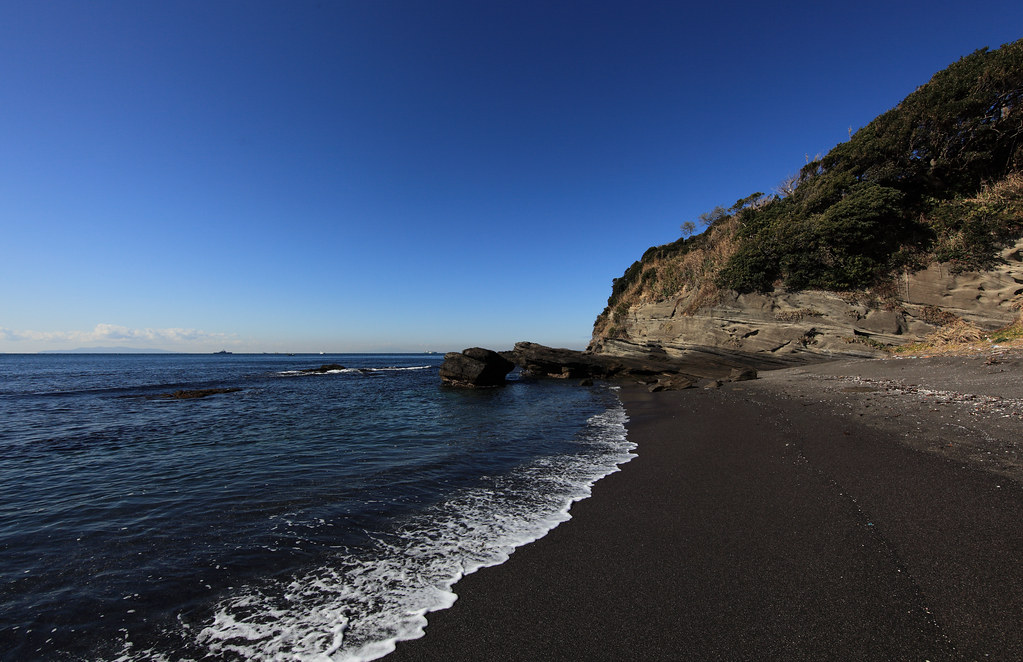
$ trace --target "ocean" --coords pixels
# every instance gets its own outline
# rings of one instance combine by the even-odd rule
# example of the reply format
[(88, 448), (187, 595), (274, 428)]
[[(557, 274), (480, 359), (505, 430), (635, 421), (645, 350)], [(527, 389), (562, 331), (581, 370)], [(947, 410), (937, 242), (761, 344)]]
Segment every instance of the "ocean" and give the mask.
[[(438, 355), (125, 355), (0, 355), (0, 658), (4, 660), (371, 660), (392, 651), (396, 641), (422, 636), (428, 612), (452, 605), (461, 576), (504, 561), (515, 548), (538, 538), (568, 518), (570, 504), (589, 495), (592, 484), (634, 456), (625, 434), (626, 416), (613, 386), (516, 379), (504, 388), (468, 391), (440, 386)], [(180, 389), (241, 389), (197, 399), (154, 398)], [(345, 366), (325, 373), (301, 372), (330, 362)]]

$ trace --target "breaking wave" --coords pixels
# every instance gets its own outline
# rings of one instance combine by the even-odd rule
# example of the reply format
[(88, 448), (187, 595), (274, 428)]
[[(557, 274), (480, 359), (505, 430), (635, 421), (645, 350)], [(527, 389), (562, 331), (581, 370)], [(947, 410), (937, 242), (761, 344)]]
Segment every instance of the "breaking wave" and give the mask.
[[(450, 498), (404, 519), (394, 531), (374, 535), (369, 546), (353, 550), (340, 546), (330, 560), (313, 571), (236, 589), (216, 605), (212, 619), (194, 633), (189, 649), (198, 651), (201, 658), (252, 660), (292, 659), (355, 662), (377, 659), (394, 650), (397, 641), (423, 637), (427, 613), (451, 607), (456, 598), (453, 587), (460, 578), (484, 567), (500, 564), (518, 547), (538, 539), (569, 518), (570, 504), (590, 495), (592, 484), (635, 456), (625, 434), (626, 414), (620, 403), (592, 417), (574, 439), (572, 452), (535, 459), (504, 475), (485, 477), (479, 485), (456, 492)], [(119, 661), (161, 659), (160, 651), (136, 651), (127, 641)]]

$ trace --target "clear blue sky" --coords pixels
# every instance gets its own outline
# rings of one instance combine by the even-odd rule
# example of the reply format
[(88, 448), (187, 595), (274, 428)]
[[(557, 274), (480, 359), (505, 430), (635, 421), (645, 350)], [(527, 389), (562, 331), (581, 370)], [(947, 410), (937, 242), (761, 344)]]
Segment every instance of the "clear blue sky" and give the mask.
[(758, 190), (768, 191), (817, 152), (825, 152), (963, 54), (1023, 38), (1023, 2), (960, 2), (597, 2), (509, 1), (179, 2), (4, 0), (0, 16), (0, 353), (91, 346), (130, 346), (192, 351), (295, 351), (452, 350), (478, 344), (504, 350), (518, 339), (583, 348), (615, 278), (650, 246), (676, 240), (680, 223)]

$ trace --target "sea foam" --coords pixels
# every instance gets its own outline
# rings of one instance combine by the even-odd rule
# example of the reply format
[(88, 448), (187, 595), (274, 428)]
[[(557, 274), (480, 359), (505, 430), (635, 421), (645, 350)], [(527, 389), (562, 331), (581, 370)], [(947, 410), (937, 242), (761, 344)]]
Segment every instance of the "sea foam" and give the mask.
[(289, 377), (298, 376), (315, 376), (345, 374), (362, 374), (382, 372), (397, 372), (426, 370), (437, 366), (423, 365), (425, 366), (410, 366), (406, 367), (400, 366), (371, 367), (353, 368), (345, 368), (321, 371), (295, 370), (280, 371), (277, 375)]
[[(452, 588), (461, 577), (485, 567), (500, 564), (518, 547), (538, 539), (569, 518), (570, 504), (590, 495), (594, 483), (634, 457), (634, 445), (625, 438), (625, 410), (619, 404), (591, 418), (574, 441), (578, 452), (540, 458), (502, 476), (486, 478), (481, 485), (456, 493), (452, 498), (408, 518), (396, 531), (375, 538), (370, 550), (360, 549), (357, 555), (341, 547), (332, 561), (309, 573), (253, 586), (240, 587), (216, 606), (214, 618), (194, 634), (193, 648), (219, 659), (270, 660), (289, 659), (340, 662), (361, 662), (379, 658), (394, 650), (396, 642), (423, 637), (429, 612), (450, 608), (457, 598)], [(129, 641), (118, 660), (129, 661), (159, 658), (158, 652), (133, 650)]]

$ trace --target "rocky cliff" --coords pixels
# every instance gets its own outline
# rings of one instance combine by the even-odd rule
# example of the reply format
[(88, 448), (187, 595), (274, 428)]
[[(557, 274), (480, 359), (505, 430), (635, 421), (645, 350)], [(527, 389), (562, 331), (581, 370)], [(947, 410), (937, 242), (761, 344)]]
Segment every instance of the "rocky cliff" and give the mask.
[(948, 265), (935, 262), (923, 270), (897, 278), (893, 288), (882, 295), (876, 293), (778, 289), (769, 293), (720, 291), (716, 302), (692, 310), (693, 298), (702, 295), (696, 291), (667, 301), (638, 303), (617, 318), (611, 337), (606, 326), (597, 325), (590, 348), (594, 352), (617, 356), (646, 355), (656, 347), (677, 358), (695, 350), (705, 352), (714, 349), (782, 355), (816, 354), (842, 356), (872, 356), (878, 354), (882, 345), (900, 345), (919, 341), (959, 318), (986, 331), (1009, 325), (1021, 312), (1017, 309), (1023, 299), (1023, 239), (1000, 253), (1000, 263), (990, 270), (952, 273)]
[(883, 346), (913, 343), (933, 333), (964, 336), (1009, 325), (1018, 317), (1023, 291), (1023, 48), (1022, 39), (995, 50), (980, 49), (947, 67), (822, 157), (809, 161), (797, 174), (781, 182), (773, 195), (757, 192), (682, 224), (683, 238), (649, 249), (613, 283), (607, 307), (597, 318), (590, 350), (598, 353), (623, 356), (661, 351), (678, 357), (694, 350), (792, 355), (873, 355)]

